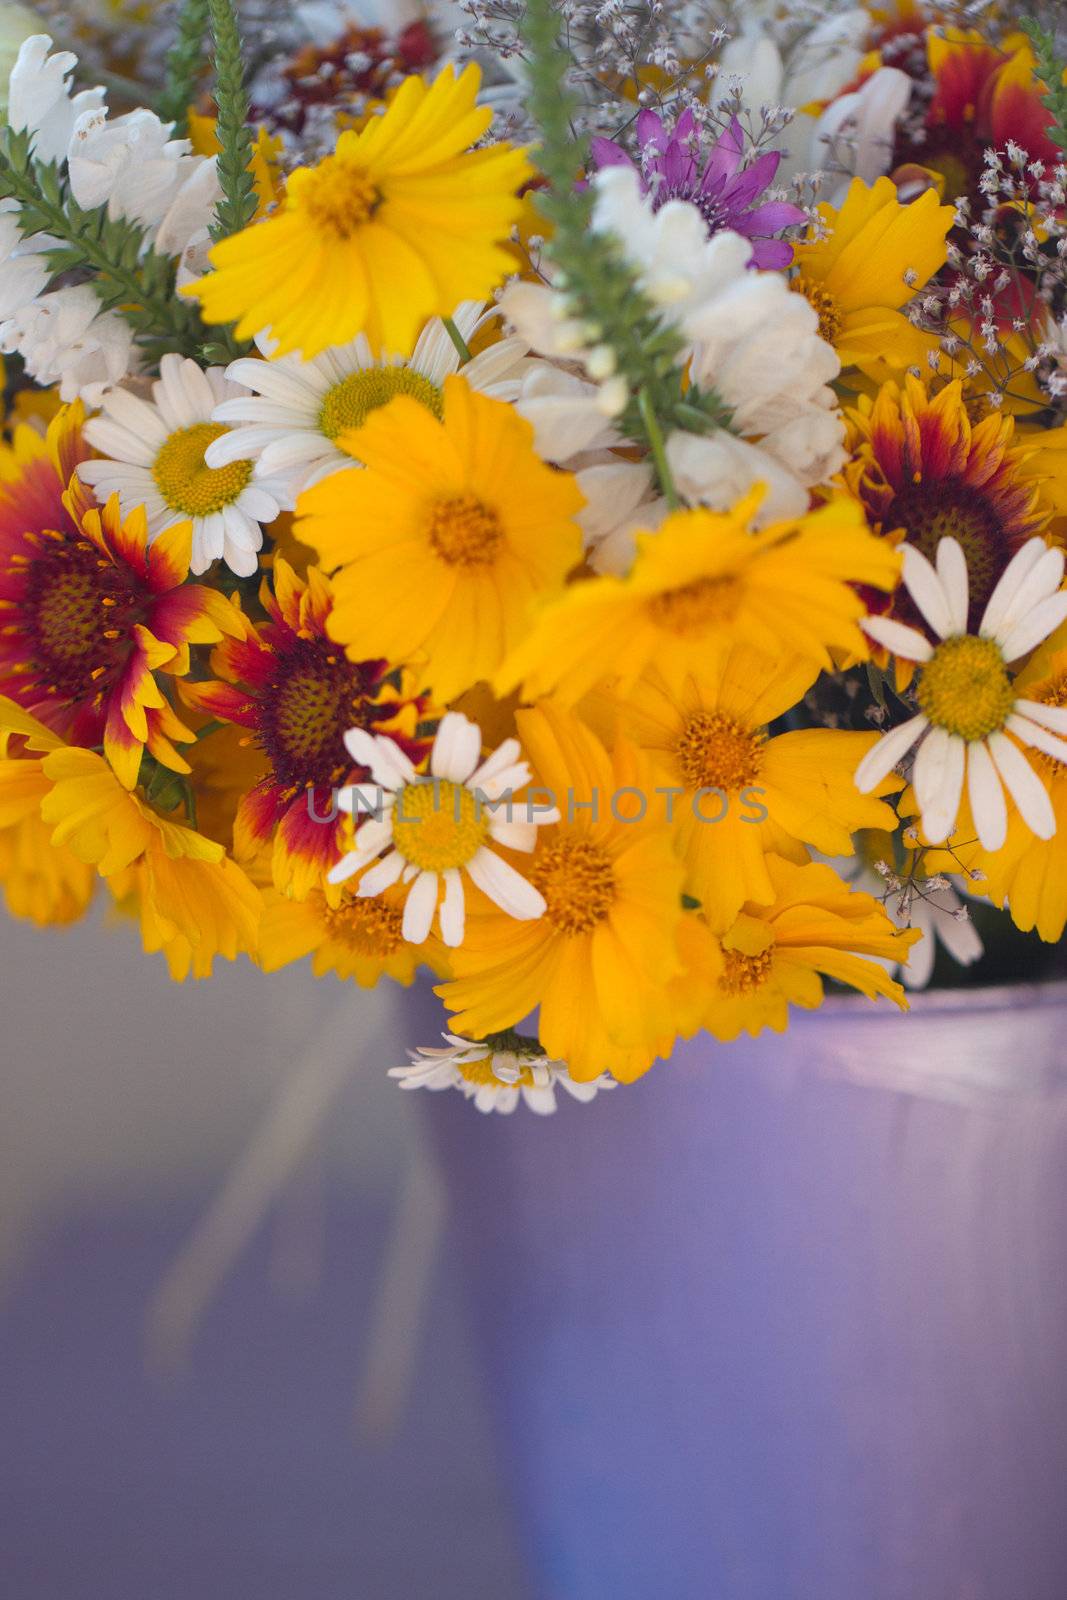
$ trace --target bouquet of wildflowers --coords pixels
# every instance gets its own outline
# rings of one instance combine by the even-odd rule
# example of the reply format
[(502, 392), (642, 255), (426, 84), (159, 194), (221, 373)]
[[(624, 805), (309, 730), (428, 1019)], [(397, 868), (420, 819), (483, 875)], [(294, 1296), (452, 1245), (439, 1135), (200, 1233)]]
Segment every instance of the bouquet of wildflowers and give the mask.
[(406, 1087), (459, 1087), (481, 1109), (535, 1108), (635, 1078), (702, 1029), (721, 1041), (787, 1026), (791, 1007), (817, 1008), (829, 982), (896, 1005), (931, 976), (938, 941), (963, 966), (983, 951), (971, 907), (1056, 943), (1067, 920), (1067, 95), (1053, 7), (1017, 28), (997, 4), (526, 0), (300, 4), (191, 0), (144, 15), (87, 0), (73, 7), (0, 5), (0, 338), (7, 391), (0, 465), (0, 873), (11, 913), (43, 925), (72, 923), (103, 893), (182, 980), (244, 953), (270, 973), (298, 960), (364, 986), (434, 973), (447, 1035), (394, 1073)]

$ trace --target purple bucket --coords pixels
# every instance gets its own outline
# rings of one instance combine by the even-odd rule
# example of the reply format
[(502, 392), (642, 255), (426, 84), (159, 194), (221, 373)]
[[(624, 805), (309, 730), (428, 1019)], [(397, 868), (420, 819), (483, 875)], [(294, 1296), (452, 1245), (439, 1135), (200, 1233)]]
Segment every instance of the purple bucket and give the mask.
[[(795, 1018), (790, 1032), (724, 1046), (700, 1037), (641, 1081), (580, 1107), (565, 1097), (556, 1116), (482, 1117), (456, 1094), (424, 1096), (452, 1205), (452, 1241), (466, 1272), (472, 1319), (497, 1425), (502, 1470), (510, 1486), (538, 1600), (1065, 1600), (1067, 1565), (1067, 985), (920, 995), (909, 1017), (848, 998)], [(442, 1017), (424, 994), (408, 1000), (403, 1022), (412, 1042), (430, 1043)]]

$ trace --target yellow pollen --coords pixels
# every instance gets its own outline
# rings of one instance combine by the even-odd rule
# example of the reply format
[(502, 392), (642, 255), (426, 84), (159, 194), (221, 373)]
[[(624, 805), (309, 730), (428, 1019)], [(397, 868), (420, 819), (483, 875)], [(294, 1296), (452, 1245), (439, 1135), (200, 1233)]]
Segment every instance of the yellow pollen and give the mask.
[(724, 951), (725, 961), (724, 970), (718, 981), (720, 990), (734, 998), (749, 994), (760, 988), (766, 981), (771, 971), (772, 947), (753, 955), (748, 955), (736, 950)]
[(749, 729), (734, 719), (719, 713), (699, 711), (688, 720), (675, 749), (684, 780), (690, 788), (715, 788), (734, 793), (755, 781), (761, 770), (764, 738), (762, 732)]
[(609, 858), (599, 846), (585, 839), (564, 839), (547, 847), (538, 853), (527, 875), (546, 900), (546, 919), (559, 931), (567, 935), (588, 933), (607, 916), (617, 892), (615, 876)]
[(251, 478), (253, 467), (251, 460), (239, 460), (219, 469), (208, 468), (203, 455), (210, 444), (229, 430), (223, 424), (201, 423), (173, 432), (159, 449), (152, 467), (152, 475), (158, 489), (169, 507), (189, 517), (204, 516), (217, 512), (237, 500)]
[(385, 959), (396, 953), (403, 945), (401, 911), (385, 902), (381, 897), (356, 898), (350, 896), (338, 908), (324, 906), (323, 915), (329, 937), (357, 956)]
[(465, 866), (483, 846), (488, 835), (489, 816), (478, 814), (478, 805), (471, 791), (450, 781), (438, 780), (432, 783), (406, 785), (398, 796), (393, 815), (393, 839), (398, 852), (406, 861), (422, 870), (440, 872)]
[(938, 645), (930, 661), (923, 666), (917, 692), (919, 706), (933, 724), (969, 742), (978, 741), (1002, 727), (1012, 709), (1016, 696), (999, 647), (993, 640), (970, 635), (957, 635)]
[(457, 1070), (465, 1080), (476, 1086), (488, 1086), (500, 1089), (507, 1087), (534, 1087), (534, 1077), (529, 1067), (522, 1067), (517, 1078), (506, 1083), (492, 1071), (492, 1053), (478, 1061), (457, 1065)]
[(722, 577), (702, 577), (684, 585), (650, 596), (645, 603), (652, 622), (665, 630), (684, 635), (697, 634), (732, 620), (738, 608), (741, 586), (737, 578), (731, 575)]
[(840, 332), (842, 323), (842, 314), (837, 298), (817, 283), (801, 274), (790, 279), (790, 288), (804, 296), (809, 302), (818, 315), (819, 323), (818, 331), (821, 338), (832, 345)]
[(443, 416), (443, 395), (439, 388), (423, 375), (406, 366), (389, 366), (356, 371), (331, 388), (323, 399), (318, 422), (319, 429), (331, 442), (346, 430), (360, 427), (371, 413), (399, 395), (408, 396), (422, 403), (439, 419)]
[(472, 495), (465, 494), (433, 502), (428, 513), (428, 527), (429, 541), (436, 554), (448, 565), (467, 567), (485, 566), (492, 563), (503, 538), (503, 529), (495, 512)]
[(340, 240), (347, 241), (373, 216), (382, 200), (382, 196), (365, 168), (348, 157), (335, 154), (327, 157), (313, 169), (307, 172), (299, 192), (299, 203), (314, 223)]

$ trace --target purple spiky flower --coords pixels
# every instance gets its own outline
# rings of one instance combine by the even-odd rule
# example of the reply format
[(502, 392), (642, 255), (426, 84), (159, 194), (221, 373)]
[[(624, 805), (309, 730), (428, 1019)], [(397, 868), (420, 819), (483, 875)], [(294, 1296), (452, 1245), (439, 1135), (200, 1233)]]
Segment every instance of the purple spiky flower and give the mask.
[(621, 164), (637, 170), (645, 192), (651, 194), (654, 210), (671, 200), (682, 200), (697, 206), (710, 234), (729, 229), (753, 241), (752, 267), (781, 270), (792, 263), (792, 244), (772, 236), (784, 228), (805, 221), (805, 213), (799, 207), (783, 201), (757, 203), (775, 177), (781, 157), (778, 152), (766, 152), (746, 166), (744, 162), (744, 135), (736, 117), (704, 154), (693, 112), (685, 110), (670, 134), (658, 114), (646, 110), (639, 113), (636, 124), (640, 166), (615, 142), (598, 136), (591, 141), (591, 153), (598, 169)]

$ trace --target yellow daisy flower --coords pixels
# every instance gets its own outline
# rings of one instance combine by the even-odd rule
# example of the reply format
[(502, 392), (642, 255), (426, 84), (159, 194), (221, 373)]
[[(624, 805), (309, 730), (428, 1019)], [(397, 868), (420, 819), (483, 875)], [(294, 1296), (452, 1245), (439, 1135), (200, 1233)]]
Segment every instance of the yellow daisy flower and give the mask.
[(269, 327), (280, 355), (299, 348), (306, 358), (365, 333), (376, 353), (410, 354), (421, 325), (432, 315), (450, 316), (460, 300), (486, 298), (514, 267), (505, 243), (523, 207), (517, 191), (533, 172), (523, 152), (503, 142), (471, 151), (492, 120), (491, 108), (477, 105), (480, 69), (470, 64), (461, 74), (447, 66), (431, 84), (416, 75), (405, 79), (383, 115), (371, 118), (361, 130), (341, 133), (334, 153), (312, 168), (298, 168), (289, 176), (285, 203), (275, 215), (216, 244), (209, 255), (214, 270), (182, 291), (199, 297), (202, 317), (209, 323), (237, 322), (237, 337), (250, 337)]
[(430, 965), (440, 976), (448, 972), (444, 948), (433, 935), (419, 946), (403, 939), (402, 927), (405, 892), (396, 885), (377, 897), (359, 898), (355, 886), (347, 886), (339, 903), (333, 906), (321, 891), (314, 891), (302, 902), (267, 889), (259, 942), (259, 964), (268, 974), (310, 955), (316, 978), (332, 973), (342, 980), (354, 979), (363, 988), (372, 988), (384, 975), (407, 987), (412, 983), (420, 964)]
[(744, 1031), (754, 1036), (768, 1027), (781, 1033), (787, 1028), (790, 1004), (813, 1010), (823, 1002), (823, 976), (855, 988), (870, 998), (889, 997), (903, 1010), (908, 1009), (904, 989), (890, 978), (878, 961), (903, 962), (921, 935), (920, 929), (901, 931), (894, 926), (883, 907), (868, 894), (851, 891), (829, 866), (813, 863), (799, 865), (771, 855), (766, 862), (776, 895), (771, 906), (748, 904), (717, 942), (712, 964), (701, 976), (714, 984), (703, 1023), (719, 1040), (730, 1041)]
[(954, 207), (941, 205), (933, 189), (908, 204), (900, 204), (894, 182), (883, 176), (871, 186), (855, 178), (839, 211), (824, 203), (817, 208), (824, 237), (811, 236), (794, 247), (797, 272), (790, 285), (808, 299), (819, 315), (821, 336), (835, 347), (843, 366), (903, 368), (925, 364), (927, 350), (938, 348), (936, 340), (916, 328), (901, 310), (947, 261), (946, 239), (954, 220)]
[[(618, 729), (658, 761), (671, 794), (679, 846), (686, 868), (686, 891), (700, 901), (705, 916), (715, 929), (727, 928), (746, 901), (773, 902), (776, 891), (765, 859), (770, 851), (802, 863), (808, 859), (806, 844), (831, 857), (853, 854), (852, 832), (860, 828), (894, 829), (895, 813), (879, 797), (859, 794), (854, 781), (855, 764), (878, 742), (878, 734), (830, 729), (800, 729), (768, 736), (767, 726), (795, 705), (815, 681), (817, 670), (807, 665), (777, 664), (745, 645), (739, 646), (673, 691), (654, 670), (623, 699), (612, 698)], [(877, 793), (886, 795), (904, 786), (895, 773), (883, 781)]]
[(19, 734), (36, 757), (38, 811), (52, 847), (103, 876), (120, 907), (139, 916), (145, 950), (164, 952), (173, 978), (209, 977), (215, 956), (231, 959), (255, 950), (261, 906), (259, 892), (219, 845), (185, 825), (159, 814), (136, 793), (126, 790), (101, 754), (68, 744), (6, 697), (0, 697), (0, 726), (7, 735)]
[(691, 972), (711, 959), (708, 931), (682, 908), (682, 866), (673, 849), (673, 830), (652, 802), (655, 776), (647, 757), (621, 741), (611, 753), (576, 716), (550, 704), (518, 713), (519, 734), (536, 776), (561, 810), (561, 822), (540, 828), (534, 855), (522, 858), (523, 871), (544, 897), (547, 909), (539, 919), (519, 923), (483, 898), (469, 908), (463, 945), (448, 954), (456, 980), (436, 990), (454, 1013), (452, 1029), (475, 1039), (511, 1027), (539, 1007), (538, 1036), (547, 1055), (566, 1061), (575, 1080), (590, 1081), (606, 1070), (625, 1082), (633, 1080), (670, 1051), (677, 1036), (695, 1032), (700, 1010)]
[(0, 699), (0, 879), (9, 913), (41, 926), (70, 924), (85, 914), (97, 882), (95, 871), (66, 848), (53, 846), (50, 829), (41, 819), (39, 806), (52, 787), (42, 771), (43, 755), (62, 743), (57, 736), (45, 730), (12, 702)]
[(798, 661), (830, 669), (832, 647), (866, 660), (870, 649), (857, 623), (866, 607), (850, 583), (862, 583), (890, 591), (898, 581), (901, 557), (867, 531), (856, 506), (842, 499), (796, 519), (749, 531), (763, 494), (758, 489), (724, 514), (698, 509), (672, 513), (657, 533), (639, 534), (637, 559), (626, 577), (606, 575), (577, 583), (542, 612), (529, 635), (515, 649), (494, 681), (498, 693), (523, 683), (528, 699), (551, 694), (571, 705), (601, 682), (615, 677), (619, 694), (626, 694), (652, 664), (674, 689), (735, 642), (744, 642), (774, 658), (790, 652)]
[(445, 379), (442, 420), (415, 399), (400, 396), (371, 414), (364, 426), (345, 437), (365, 466), (337, 473), (315, 485), (300, 498), (295, 535), (316, 549), (326, 569), (336, 569), (328, 630), (353, 659), (383, 658), (393, 663), (420, 662), (438, 700), (446, 701), (492, 674), (526, 630), (531, 600), (560, 591), (567, 573), (581, 561), (581, 533), (574, 518), (584, 502), (573, 476), (548, 468), (534, 452), (532, 428), (509, 406), (473, 391), (461, 377)]

